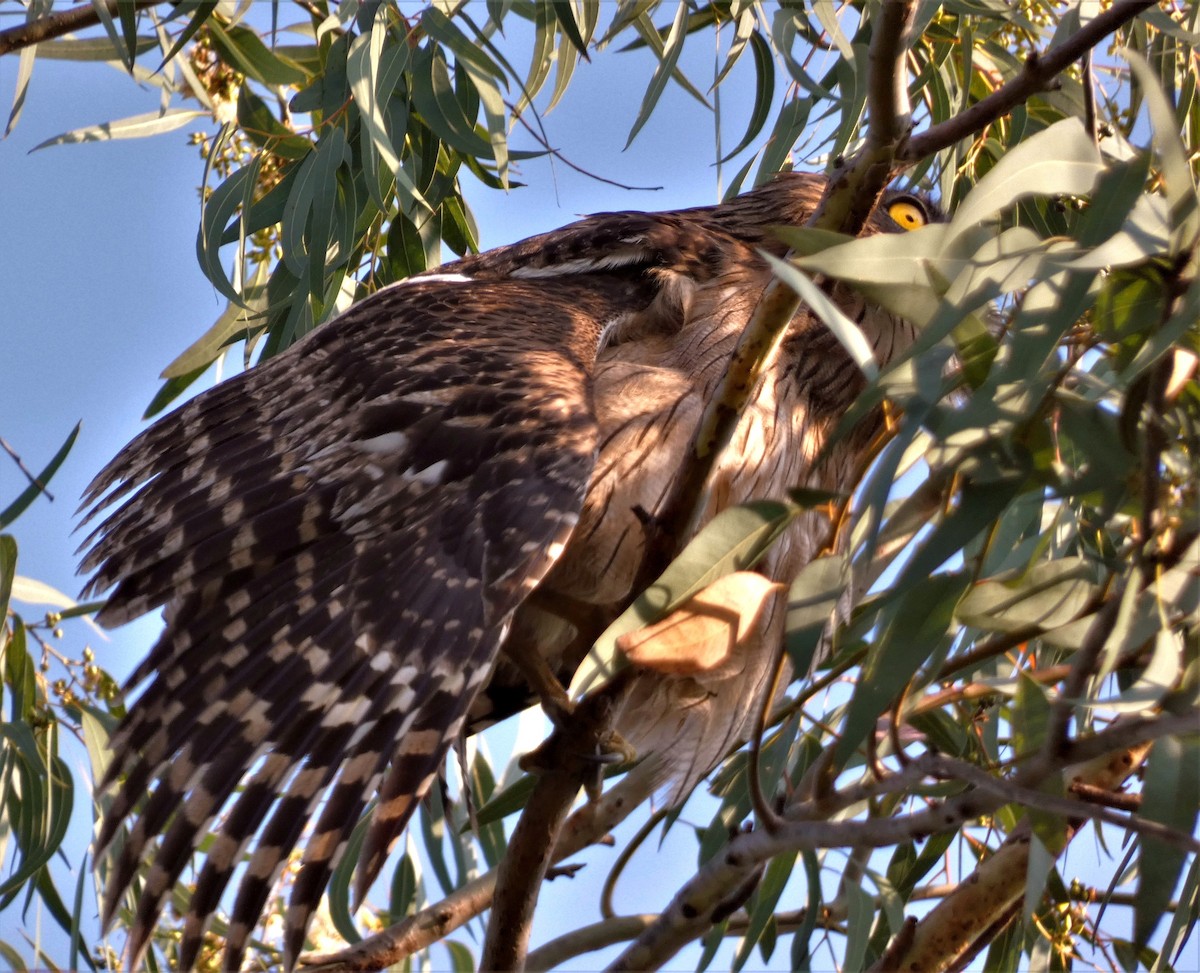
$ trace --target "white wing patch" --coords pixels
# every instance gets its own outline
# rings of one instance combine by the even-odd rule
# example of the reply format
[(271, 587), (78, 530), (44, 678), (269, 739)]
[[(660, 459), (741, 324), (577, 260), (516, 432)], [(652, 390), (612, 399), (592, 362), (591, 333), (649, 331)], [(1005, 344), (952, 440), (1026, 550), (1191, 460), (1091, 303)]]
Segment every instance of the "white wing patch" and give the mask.
[(614, 269), (646, 261), (646, 250), (637, 248), (611, 253), (599, 258), (577, 258), (539, 267), (522, 266), (513, 269), (511, 277), (531, 279), (556, 277)]

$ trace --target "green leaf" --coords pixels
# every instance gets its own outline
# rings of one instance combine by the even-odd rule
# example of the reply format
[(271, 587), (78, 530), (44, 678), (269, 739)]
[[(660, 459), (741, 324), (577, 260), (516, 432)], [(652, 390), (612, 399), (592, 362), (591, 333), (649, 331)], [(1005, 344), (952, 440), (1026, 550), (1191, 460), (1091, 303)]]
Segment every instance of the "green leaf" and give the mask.
[(687, 4), (680, 1), (677, 7), (676, 15), (665, 41), (664, 46), (644, 96), (637, 116), (626, 141), (625, 148), (630, 146), (641, 129), (649, 119), (674, 71), (684, 45), (689, 12)]
[(137, 10), (133, 3), (117, 3), (116, 7), (122, 30), (122, 36), (125, 60), (128, 67), (132, 71), (134, 64), (138, 38), (137, 25), (138, 15)]
[(1054, 869), (1055, 857), (1047, 848), (1036, 832), (1030, 835), (1023, 905), (1023, 916), (1028, 920), (1037, 913), (1050, 876)]
[[(252, 327), (261, 320), (266, 310), (265, 288), (247, 296), (247, 307), (230, 302), (206, 332), (161, 371), (160, 377), (166, 379), (180, 378), (205, 369), (217, 359), (228, 345), (238, 338), (244, 338)], [(266, 264), (259, 267), (265, 272)]]
[(198, 368), (194, 371), (168, 380), (162, 385), (148, 404), (142, 416), (142, 420), (147, 420), (155, 416), (169, 405), (202, 375), (207, 371), (207, 366)]
[(38, 45), (30, 45), (20, 51), (18, 57), (17, 74), (12, 104), (4, 133), (5, 139), (11, 134), (23, 110), (34, 63), (38, 52)]
[(411, 914), (416, 901), (421, 884), (414, 861), (411, 843), (400, 858), (392, 876), (389, 899), (389, 916), (394, 923)]
[(1010, 572), (985, 581), (972, 588), (959, 604), (956, 614), (960, 621), (989, 631), (1016, 632), (1032, 627), (1047, 631), (1075, 620), (1096, 592), (1094, 567), (1089, 559), (1082, 557), (1068, 557), (1052, 561), (1036, 563), (1028, 572)]
[[(204, 205), (201, 216), (201, 223), (197, 237), (197, 258), (206, 276), (222, 295), (239, 305), (243, 303), (243, 298), (225, 270), (220, 253), (226, 228), (234, 219), (255, 182), (258, 165), (257, 159), (250, 164), (235, 171), (219, 186), (213, 191)], [(244, 238), (239, 238), (239, 252)]]
[[(1155, 742), (1147, 761), (1140, 816), (1190, 836), (1194, 833), (1200, 804), (1200, 736), (1162, 737)], [(1134, 942), (1140, 946), (1147, 944), (1165, 912), (1188, 856), (1184, 849), (1143, 834), (1139, 839), (1139, 875), (1134, 907)]]
[(875, 916), (875, 907), (873, 897), (857, 882), (842, 882), (841, 891), (845, 898), (847, 909), (847, 936), (846, 949), (843, 963), (846, 970), (861, 970), (866, 968), (865, 958), (872, 924)]
[(782, 169), (790, 155), (797, 137), (806, 128), (813, 105), (811, 99), (795, 97), (787, 101), (779, 111), (771, 134), (768, 138), (756, 176), (755, 185), (761, 185)]
[[(1013, 747), (1018, 760), (1029, 759), (1043, 750), (1047, 740), (1052, 712), (1046, 689), (1030, 677), (1027, 672), (1019, 672), (1012, 719)], [(1062, 816), (1028, 807), (1026, 812), (1034, 832), (1048, 851), (1053, 855), (1060, 853), (1067, 842), (1066, 823)], [(1056, 796), (1062, 796), (1062, 780), (1058, 779), (1046, 783), (1039, 789)]]
[(936, 523), (917, 549), (897, 580), (895, 588), (902, 591), (916, 585), (962, 551), (968, 544), (994, 523), (1020, 490), (1020, 482), (1012, 479), (989, 483), (967, 482), (964, 486), (957, 506)]
[(284, 159), (297, 160), (307, 155), (312, 149), (312, 143), (309, 139), (295, 133), (276, 118), (263, 100), (247, 85), (242, 85), (238, 91), (237, 110), (238, 123), (250, 140)]
[(1174, 964), (1176, 969), (1180, 969), (1180, 958), (1184, 947), (1194, 931), (1197, 920), (1200, 915), (1200, 857), (1194, 857), (1182, 885), (1179, 898), (1179, 907), (1174, 911), (1170, 925), (1163, 940), (1158, 960), (1143, 964), (1155, 972), (1166, 969), (1168, 963)]
[(269, 50), (255, 31), (241, 26), (223, 26), (217, 18), (208, 20), (209, 35), (215, 48), (226, 63), (251, 78), (264, 84), (284, 86), (305, 84), (309, 79), (307, 75), (299, 66)]
[(745, 131), (737, 146), (727, 153), (719, 162), (724, 163), (736, 156), (752, 144), (761, 132), (769, 116), (774, 99), (775, 80), (774, 63), (768, 43), (756, 30), (749, 35), (749, 45), (753, 55), (755, 70), (755, 98), (753, 110)]
[[(42, 59), (53, 60), (87, 62), (112, 62), (119, 59), (114, 57), (113, 47), (109, 39), (98, 37), (81, 38), (77, 37), (64, 37), (41, 42), (37, 46), (37, 56)], [(153, 36), (148, 35), (137, 38), (136, 55), (159, 46), (159, 40)]]
[(810, 962), (812, 958), (811, 939), (819, 918), (822, 904), (820, 866), (816, 852), (810, 849), (803, 849), (800, 854), (804, 865), (807, 897), (803, 923), (794, 936), (790, 959), (793, 971), (804, 971), (810, 969)]
[(341, 858), (331, 877), (327, 891), (330, 916), (336, 929), (346, 942), (353, 944), (363, 939), (354, 922), (350, 906), (351, 898), (350, 886), (371, 818), (370, 812), (359, 820), (351, 834)]
[(420, 232), (412, 221), (402, 213), (397, 213), (393, 218), (387, 234), (386, 250), (393, 280), (400, 280), (421, 272), (426, 269), (425, 247)]
[(831, 298), (794, 265), (764, 252), (762, 256), (766, 259), (777, 277), (789, 286), (800, 297), (804, 304), (820, 318), (869, 381), (875, 378), (880, 374), (872, 345), (858, 325), (853, 321), (835, 304)]
[(436, 48), (420, 48), (412, 54), (414, 80), (411, 95), (413, 105), (434, 133), (443, 141), (462, 153), (484, 158), (493, 158), (491, 143), (480, 136), (475, 127), (475, 118), (468, 118), (454, 91), (445, 59)]
[[(750, 920), (742, 939), (733, 968), (737, 970), (742, 969), (752, 953), (754, 946), (762, 940), (772, 923), (776, 907), (792, 874), (799, 852), (793, 851), (771, 859), (755, 891), (751, 903), (747, 906)], [(764, 953), (764, 963), (769, 959), (769, 953)]]
[(1011, 206), (1019, 199), (1035, 195), (1088, 195), (1103, 169), (1098, 150), (1078, 118), (1068, 118), (1054, 124), (1011, 148), (980, 181), (957, 209), (950, 224), (951, 238), (967, 232), (978, 223)]
[(583, 59), (590, 60), (587, 48), (587, 41), (581, 32), (578, 24), (575, 19), (571, 3), (567, 2), (554, 2), (549, 5), (564, 35)]
[(575, 674), (569, 691), (572, 696), (582, 696), (600, 682), (611, 677), (618, 667), (615, 641), (619, 636), (663, 617), (688, 598), (724, 575), (751, 568), (798, 513), (799, 507), (773, 501), (760, 501), (724, 510), (702, 529), (675, 560), (596, 641)]
[(1193, 181), (1188, 149), (1179, 137), (1179, 124), (1174, 109), (1148, 64), (1135, 50), (1124, 48), (1122, 52), (1129, 64), (1132, 73), (1140, 86), (1148, 109), (1153, 130), (1154, 146), (1162, 164), (1167, 199), (1171, 207), (1174, 231), (1170, 252), (1172, 256), (1190, 251), (1195, 245), (1197, 235), (1200, 231), (1200, 204)]
[[(175, 36), (172, 46), (163, 59), (158, 70), (161, 71), (178, 54), (205, 23), (210, 19), (217, 9), (218, 4), (217, 0), (197, 0), (194, 12), (185, 28)], [(156, 40), (149, 38), (152, 43)]]
[[(58, 850), (66, 833), (73, 803), (73, 781), (65, 763), (52, 752), (50, 735), (43, 746), (36, 738), (28, 724), (21, 719), (0, 724), (0, 750), (6, 749), (15, 757), (19, 791), (8, 794), (9, 816), (14, 822), (14, 832), (21, 854), (6, 879), (0, 883), (0, 899), (11, 899), (29, 880), (40, 872)], [(69, 929), (70, 917), (51, 885), (42, 887), (44, 899), (61, 925)]]
[(442, 944), (449, 954), (451, 961), (450, 969), (457, 973), (472, 973), (475, 969), (474, 958), (471, 952), (465, 945), (453, 940), (444, 940)]
[(482, 826), (498, 822), (523, 809), (536, 783), (536, 778), (530, 775), (525, 775), (518, 778), (509, 786), (503, 789), (477, 810), (475, 819)]
[(388, 44), (387, 7), (381, 5), (376, 14), (376, 21), (371, 31), (354, 40), (347, 57), (346, 75), (369, 136), (370, 144), (383, 159), (393, 174), (402, 171), (401, 159), (387, 126), (389, 104), (410, 61), (408, 49), (405, 45)]
[[(15, 538), (6, 534), (0, 534), (0, 626), (3, 626), (3, 620), (7, 618), (12, 587), (14, 582), (17, 557), (17, 544)], [(0, 627), (0, 636), (4, 630)]]
[(0, 530), (9, 525), (41, 495), (45, 493), (44, 489), (49, 483), (74, 445), (82, 424), (78, 423), (48, 463), (35, 477), (36, 483), (30, 485), (10, 504), (0, 512)]
[(814, 559), (801, 570), (794, 580), (789, 591), (786, 627), (786, 647), (794, 669), (798, 673), (808, 672), (825, 630), (833, 617), (849, 583), (848, 557), (844, 554), (833, 554)]
[(879, 636), (871, 647), (847, 708), (840, 739), (836, 745), (834, 761), (841, 768), (869, 733), (874, 732), (876, 722), (925, 661), (931, 657), (944, 639), (952, 623), (955, 606), (971, 580), (965, 573), (932, 576), (903, 590), (904, 594), (890, 606)]

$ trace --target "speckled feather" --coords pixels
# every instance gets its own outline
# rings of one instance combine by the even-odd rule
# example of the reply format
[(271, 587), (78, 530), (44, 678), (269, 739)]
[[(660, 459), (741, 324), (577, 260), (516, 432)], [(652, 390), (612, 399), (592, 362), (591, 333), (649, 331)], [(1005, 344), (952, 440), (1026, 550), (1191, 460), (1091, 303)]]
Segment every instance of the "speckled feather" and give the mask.
[[(441, 276), (402, 282), (366, 299), (283, 354), (198, 396), (142, 433), (99, 474), (85, 496), (89, 519), (105, 514), (85, 542), (89, 593), (113, 588), (99, 620), (115, 626), (164, 604), (166, 629), (129, 684), (149, 682), (112, 739), (113, 759), (100, 786), (115, 791), (97, 840), (98, 852), (113, 844), (125, 819), (138, 815), (114, 854), (103, 913), (108, 923), (143, 860), (151, 859), (131, 930), (128, 959), (138, 962), (168, 896), (204, 836), (214, 832), (185, 920), (181, 963), (194, 961), (207, 923), (240, 862), (248, 860), (233, 906), (224, 963), (236, 967), (287, 857), (310, 825), (285, 918), (285, 963), (295, 963), (310, 918), (369, 799), (379, 796), (356, 877), (360, 894), (370, 884), (460, 730), (498, 719), (529, 699), (501, 649), (538, 651), (568, 675), (587, 637), (545, 605), (560, 596), (592, 607), (596, 625), (618, 610), (644, 553), (635, 506), (653, 513), (665, 497), (702, 406), (770, 273), (754, 248), (783, 249), (766, 228), (804, 220), (824, 187), (818, 177), (790, 175), (728, 204), (666, 214), (606, 214), (441, 268)], [(859, 386), (837, 343), (802, 312), (713, 482), (709, 515), (734, 502), (842, 473), (810, 470), (822, 433)], [(680, 792), (705, 773), (743, 730), (762, 675), (747, 673), (722, 704), (696, 705), (695, 689), (648, 677), (638, 695), (659, 711), (649, 718), (627, 708), (621, 726), (639, 745), (681, 747), (673, 772)], [(768, 568), (782, 575), (812, 554), (800, 532), (779, 547)], [(892, 352), (895, 321), (884, 315), (875, 331)], [(689, 712), (662, 730), (663, 700)]]

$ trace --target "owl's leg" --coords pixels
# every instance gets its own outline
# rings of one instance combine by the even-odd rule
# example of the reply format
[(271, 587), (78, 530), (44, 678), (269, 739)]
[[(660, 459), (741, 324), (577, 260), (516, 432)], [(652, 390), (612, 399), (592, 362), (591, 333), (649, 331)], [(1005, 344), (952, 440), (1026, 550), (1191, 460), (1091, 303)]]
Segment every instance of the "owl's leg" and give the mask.
[(628, 668), (618, 673), (604, 688), (586, 697), (571, 709), (571, 717), (536, 748), (520, 758), (519, 765), (527, 773), (542, 775), (568, 772), (578, 774), (589, 799), (595, 801), (600, 795), (606, 768), (636, 761), (637, 753), (612, 726), (613, 714), (618, 711), (632, 684), (633, 670)]
[(515, 644), (506, 643), (504, 651), (530, 688), (538, 697), (544, 711), (555, 727), (561, 729), (567, 724), (574, 710), (574, 706), (560, 680), (536, 646), (523, 641)]

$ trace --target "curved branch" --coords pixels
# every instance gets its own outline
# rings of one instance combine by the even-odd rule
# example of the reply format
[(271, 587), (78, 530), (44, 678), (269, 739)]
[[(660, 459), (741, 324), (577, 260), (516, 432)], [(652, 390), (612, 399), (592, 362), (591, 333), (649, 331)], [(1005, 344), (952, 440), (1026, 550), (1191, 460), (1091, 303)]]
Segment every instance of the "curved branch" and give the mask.
[(988, 96), (953, 117), (909, 139), (897, 155), (905, 163), (915, 163), (980, 131), (1021, 104), (1050, 87), (1055, 77), (1112, 33), (1144, 11), (1157, 5), (1155, 0), (1119, 0), (1058, 46), (1047, 52), (1030, 54), (1021, 73)]
[[(301, 957), (300, 964), (309, 973), (340, 971), (367, 971), (384, 969), (441, 940), (490, 908), (494, 898), (499, 869), (492, 869), (451, 893), (442, 900), (387, 928), (335, 953)], [(563, 827), (552, 860), (559, 862), (602, 840), (648, 798), (658, 786), (652, 768), (642, 763), (596, 801), (585, 805), (572, 814)]]
[[(817, 818), (815, 814), (836, 812), (841, 794), (823, 798), (819, 809), (810, 805), (789, 811), (785, 824), (774, 832), (758, 831), (736, 835), (722, 854), (709, 861), (679, 891), (661, 917), (626, 950), (610, 969), (627, 970), (658, 968), (686, 944), (704, 934), (711, 927), (713, 910), (756, 868), (776, 855), (797, 850), (838, 847), (881, 847), (959, 829), (965, 822), (991, 813), (1013, 800), (1011, 794), (972, 789), (916, 812), (898, 817), (863, 820), (831, 821)], [(1187, 714), (1189, 722), (1182, 725), (1178, 717), (1134, 721), (1110, 728), (1087, 739), (1089, 754), (1104, 758), (1075, 776), (1083, 783), (1112, 790), (1135, 772), (1148, 751), (1150, 741), (1195, 725), (1200, 719), (1196, 714)], [(969, 936), (973, 943), (1008, 905), (995, 889), (1006, 889), (1019, 870), (1019, 891), (1023, 892), (1029, 840), (1018, 828), (1000, 848), (1015, 847), (1002, 858), (997, 851), (993, 893), (975, 903), (983, 924)], [(1041, 777), (1058, 772), (1084, 754), (1075, 743), (1064, 750), (1061, 763)], [(947, 923), (964, 908), (960, 902), (946, 912), (940, 905), (937, 911)], [(948, 963), (935, 962), (911, 968), (944, 969)], [(1031, 777), (1022, 779), (1023, 786), (1034, 789), (1040, 781)], [(901, 778), (917, 769), (916, 761), (894, 777)], [(974, 890), (978, 882), (962, 883)]]
[[(994, 853), (982, 862), (972, 875), (917, 923), (912, 936), (898, 955), (889, 956), (887, 967), (877, 963), (871, 973), (883, 973), (883, 969), (949, 969), (978, 952), (984, 942), (994, 937), (1016, 914), (1025, 891), (1032, 837), (1032, 832), (1027, 819), (1014, 830)], [(1125, 751), (1083, 775), (1084, 783), (1110, 791), (1119, 787), (1144, 761), (1150, 749), (1149, 743)], [(1080, 826), (1077, 820), (1068, 826), (1066, 840), (1055, 856), (1061, 855)]]
[[(32, 46), (100, 23), (101, 19), (96, 6), (91, 3), (85, 3), (58, 13), (52, 13), (17, 26), (0, 31), (0, 56)], [(133, 9), (143, 9), (159, 5), (164, 0), (134, 0)], [(107, 9), (111, 17), (118, 13), (118, 0), (107, 0)]]

